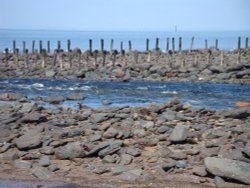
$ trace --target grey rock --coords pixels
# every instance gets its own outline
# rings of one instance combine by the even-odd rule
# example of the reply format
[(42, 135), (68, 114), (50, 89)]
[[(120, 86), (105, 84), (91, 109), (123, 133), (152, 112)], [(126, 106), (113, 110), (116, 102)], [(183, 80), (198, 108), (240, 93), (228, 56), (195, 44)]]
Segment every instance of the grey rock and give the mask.
[(157, 130), (158, 133), (163, 134), (169, 130), (170, 128), (168, 126), (162, 125), (164, 126), (159, 127)]
[(241, 78), (247, 75), (247, 76), (250, 75), (250, 69), (245, 69), (247, 70), (240, 71), (236, 73), (236, 77), (239, 78)]
[(110, 172), (110, 169), (104, 166), (96, 168), (93, 170), (93, 173), (95, 173), (99, 175), (109, 172)]
[(187, 161), (183, 160), (178, 161), (176, 163), (176, 167), (179, 168), (186, 168), (187, 166)]
[(85, 156), (85, 152), (84, 152), (83, 148), (79, 142), (71, 142), (73, 143), (69, 143), (64, 146), (62, 146), (58, 148), (55, 150), (55, 154), (58, 159), (70, 159), (79, 158), (79, 157), (81, 158)]
[(49, 157), (45, 155), (46, 156), (41, 157), (41, 158), (38, 163), (39, 163), (39, 167), (40, 166), (46, 167), (50, 165), (50, 158)]
[(45, 72), (45, 76), (49, 78), (51, 78), (55, 76), (56, 74), (56, 72), (52, 70), (48, 70)]
[(100, 123), (108, 119), (109, 118), (107, 113), (95, 113), (97, 114), (92, 114), (91, 117), (92, 122), (95, 123)]
[(215, 176), (214, 181), (215, 184), (217, 188), (221, 188), (225, 187), (225, 182), (221, 177), (217, 176)]
[(130, 147), (126, 149), (126, 153), (132, 156), (136, 157), (142, 154), (141, 153), (139, 150), (140, 149), (135, 149), (135, 148)]
[(77, 95), (71, 95), (66, 98), (68, 100), (82, 100), (86, 97), (78, 95)]
[(131, 155), (127, 154), (121, 154), (120, 157), (120, 164), (123, 165), (127, 165), (131, 163), (133, 159)]
[(109, 145), (109, 146), (104, 149), (100, 151), (99, 150), (98, 156), (100, 157), (104, 157), (104, 156), (113, 154), (119, 151), (123, 143), (121, 140), (114, 140), (116, 141), (111, 141)]
[(204, 177), (207, 175), (207, 172), (204, 166), (195, 166), (192, 171), (192, 174), (199, 176)]
[(225, 117), (228, 118), (241, 119), (246, 118), (250, 116), (250, 108), (238, 108), (240, 109), (229, 110), (226, 112), (224, 114)]
[(175, 120), (176, 116), (176, 112), (169, 110), (165, 111), (167, 112), (161, 113), (163, 114), (159, 117), (162, 119), (163, 119), (167, 121)]
[(23, 98), (23, 96), (19, 94), (13, 93), (3, 93), (1, 94), (0, 95), (0, 100), (6, 101), (10, 101), (21, 100), (19, 99)]
[(52, 172), (50, 172), (47, 168), (43, 167), (34, 167), (36, 168), (32, 169), (32, 173), (37, 177), (40, 179), (48, 179), (50, 176), (51, 178)]
[(135, 168), (137, 169), (133, 169), (122, 173), (119, 177), (119, 179), (120, 179), (128, 181), (134, 181), (138, 179), (142, 173), (144, 171), (140, 168)]
[(4, 143), (3, 146), (0, 147), (0, 153), (3, 153), (7, 151), (11, 146), (11, 144), (9, 143)]
[(105, 143), (101, 143), (98, 145), (94, 147), (88, 152), (87, 151), (86, 156), (89, 156), (87, 157), (92, 156), (93, 156), (97, 154), (98, 154), (98, 152), (108, 147), (109, 145), (110, 147), (110, 143), (106, 142)]
[(103, 163), (115, 163), (116, 162), (116, 158), (110, 155), (106, 155), (102, 160)]
[(211, 157), (207, 157), (204, 161), (206, 169), (211, 173), (216, 176), (218, 176), (227, 178), (237, 180), (244, 183), (249, 184), (250, 184), (250, 164), (240, 161), (232, 160), (228, 159)]
[(110, 127), (107, 131), (103, 133), (103, 137), (107, 139), (113, 138), (117, 136), (119, 132), (117, 131), (119, 130), (114, 129), (116, 128)]
[(52, 104), (58, 104), (64, 101), (64, 97), (60, 95), (53, 95), (49, 96), (45, 98), (44, 97), (44, 101)]
[(182, 142), (186, 140), (188, 133), (188, 128), (186, 126), (180, 125), (176, 125), (174, 129), (170, 136), (170, 141), (173, 142)]
[(172, 160), (173, 161), (170, 161), (166, 163), (165, 163), (162, 165), (162, 169), (167, 172), (171, 169), (175, 167), (176, 165), (176, 161)]
[(14, 165), (16, 168), (23, 169), (30, 169), (32, 167), (32, 163), (30, 161), (22, 160), (16, 160), (14, 161)]
[(40, 146), (41, 146), (42, 142), (42, 135), (41, 133), (33, 134), (26, 133), (26, 134), (14, 140), (14, 143), (17, 145), (18, 149), (23, 150), (36, 148)]
[(137, 121), (136, 120), (135, 125), (137, 128), (142, 128), (147, 130), (153, 127), (154, 127), (154, 122), (150, 121), (140, 120), (141, 121)]
[(128, 171), (129, 170), (128, 167), (121, 165), (113, 167), (111, 171), (112, 173), (112, 175), (119, 175), (123, 173), (124, 172)]
[(31, 113), (27, 114), (22, 118), (20, 120), (21, 123), (39, 123), (47, 121), (47, 120), (46, 116), (40, 114), (35, 112), (36, 113)]
[(245, 146), (243, 152), (245, 154), (250, 158), (250, 141), (249, 139)]
[(22, 108), (20, 110), (21, 113), (30, 113), (33, 107), (33, 104), (31, 103), (24, 103), (22, 106)]
[(11, 161), (12, 162), (18, 159), (19, 157), (17, 152), (15, 151), (8, 151), (0, 155), (0, 160), (3, 161)]
[(104, 105), (111, 105), (112, 103), (113, 102), (107, 99), (105, 100), (103, 100), (102, 103)]

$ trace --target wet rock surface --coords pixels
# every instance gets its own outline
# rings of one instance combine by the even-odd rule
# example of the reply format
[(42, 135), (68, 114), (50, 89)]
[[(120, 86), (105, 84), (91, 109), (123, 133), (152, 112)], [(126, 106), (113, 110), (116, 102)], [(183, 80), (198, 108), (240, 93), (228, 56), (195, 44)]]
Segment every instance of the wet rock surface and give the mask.
[(9, 115), (0, 115), (1, 126), (0, 130), (0, 177), (6, 177), (9, 170), (16, 177), (21, 170), (21, 178), (26, 172), (27, 178), (53, 180), (57, 179), (65, 180), (81, 185), (83, 181), (94, 188), (93, 180), (99, 179), (99, 185), (109, 179), (108, 184), (116, 186), (119, 181), (134, 185), (133, 182), (137, 182), (136, 186), (140, 187), (140, 182), (151, 181), (162, 182), (162, 185), (167, 185), (166, 180), (190, 183), (194, 186), (219, 186), (223, 185), (245, 186), (240, 184), (249, 184), (250, 175), (249, 171), (250, 167), (249, 146), (250, 121), (249, 108), (225, 110), (196, 109), (189, 105), (182, 104), (176, 98), (163, 104), (157, 104), (140, 107), (109, 107), (93, 109), (88, 107), (83, 107), (79, 109), (74, 109), (59, 106), (53, 112), (49, 109), (36, 107), (21, 111), (28, 103), (18, 103), (0, 106), (0, 110)]

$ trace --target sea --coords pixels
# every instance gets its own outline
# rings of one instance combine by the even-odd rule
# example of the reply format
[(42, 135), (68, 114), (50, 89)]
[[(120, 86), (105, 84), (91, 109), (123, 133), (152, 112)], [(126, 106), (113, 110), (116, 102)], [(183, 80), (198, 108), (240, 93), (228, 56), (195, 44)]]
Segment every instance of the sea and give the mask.
[[(207, 40), (208, 47), (215, 47), (215, 41), (218, 40), (218, 48), (222, 50), (232, 50), (238, 48), (238, 37), (241, 37), (241, 46), (243, 49), (246, 45), (246, 38), (250, 36), (250, 31), (74, 31), (52, 30), (24, 30), (4, 29), (0, 29), (0, 51), (4, 51), (7, 47), (10, 51), (13, 50), (13, 40), (16, 40), (16, 48), (23, 49), (22, 44), (25, 40), (27, 49), (31, 50), (33, 39), (35, 42), (35, 48), (38, 49), (40, 39), (43, 44), (43, 48), (47, 49), (47, 41), (50, 41), (51, 48), (52, 50), (57, 48), (57, 42), (60, 41), (62, 49), (67, 50), (67, 40), (71, 40), (71, 48), (79, 48), (86, 51), (89, 47), (89, 40), (93, 40), (93, 49), (100, 49), (100, 39), (104, 40), (104, 50), (110, 50), (110, 44), (112, 39), (114, 42), (114, 49), (120, 49), (121, 42), (123, 42), (123, 48), (128, 51), (128, 42), (131, 41), (132, 45), (132, 50), (144, 51), (146, 48), (146, 39), (149, 39), (149, 49), (155, 49), (156, 38), (159, 38), (159, 47), (162, 51), (166, 51), (167, 47), (167, 38), (169, 38), (169, 44), (170, 50), (175, 44), (175, 48), (177, 51), (179, 44), (179, 37), (182, 37), (182, 50), (189, 49), (192, 37), (194, 37), (193, 49), (200, 49), (205, 47), (205, 40)], [(174, 43), (172, 43), (172, 38), (174, 38)]]

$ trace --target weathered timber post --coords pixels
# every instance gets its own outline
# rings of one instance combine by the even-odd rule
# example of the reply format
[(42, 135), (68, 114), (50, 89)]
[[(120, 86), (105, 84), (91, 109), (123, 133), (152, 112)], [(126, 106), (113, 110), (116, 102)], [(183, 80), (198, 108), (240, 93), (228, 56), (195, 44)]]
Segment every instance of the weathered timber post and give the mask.
[(110, 51), (112, 51), (114, 46), (114, 39), (111, 39), (110, 46)]
[(39, 43), (39, 52), (41, 55), (42, 51), (42, 40), (40, 40)]
[(81, 55), (82, 53), (80, 49), (81, 48), (77, 48), (77, 53), (76, 51), (77, 55), (77, 61), (78, 67), (80, 67), (81, 61)]
[(241, 37), (238, 37), (238, 50), (242, 49), (241, 48)]
[(218, 39), (216, 39), (215, 42), (215, 49), (218, 50)]
[(29, 68), (29, 50), (27, 49), (25, 49), (24, 57), (25, 59), (25, 68)]
[(185, 65), (185, 56), (184, 52), (181, 52), (181, 67), (183, 68)]
[(205, 43), (205, 49), (208, 49), (208, 40), (206, 38)]
[(68, 52), (69, 60), (69, 67), (72, 68), (73, 66), (73, 61), (72, 63), (73, 59), (73, 54), (71, 48)]
[(119, 51), (116, 50), (112, 51), (112, 56), (111, 54), (112, 60), (112, 65), (114, 68), (115, 65), (116, 57), (118, 53), (118, 52)]
[(220, 65), (223, 66), (224, 66), (224, 53), (225, 52), (221, 51), (221, 60)]
[[(120, 45), (120, 53), (124, 50), (123, 47), (123, 42), (121, 42)], [(111, 53), (113, 51), (112, 49)]]
[(38, 55), (38, 51), (36, 48), (33, 55), (32, 54), (32, 59), (33, 63), (35, 66), (36, 67), (37, 67)]
[(156, 63), (158, 64), (160, 58), (161, 52), (162, 51), (158, 50), (156, 52)]
[(173, 67), (173, 53), (170, 49), (168, 52), (168, 59), (170, 67)]
[(207, 53), (207, 64), (210, 64), (211, 54), (212, 53), (210, 49), (209, 49)]
[(60, 50), (56, 49), (54, 50), (53, 61), (53, 66), (55, 67), (57, 64), (58, 55), (59, 51)]
[(98, 50), (94, 50), (94, 67), (96, 70), (97, 66), (97, 60), (98, 54)]
[(25, 54), (26, 48), (26, 42), (24, 41), (22, 42), (23, 46), (23, 54)]
[(198, 54), (196, 52), (193, 65), (195, 68), (198, 64)]
[(34, 54), (35, 50), (35, 40), (32, 40), (32, 54)]
[(194, 37), (192, 37), (190, 45), (189, 52), (191, 52), (193, 48), (194, 41)]
[[(59, 48), (58, 52), (57, 56), (58, 55), (57, 59), (58, 58), (61, 71), (63, 68), (63, 60), (61, 51)], [(60, 46), (59, 45), (59, 47), (60, 47)]]
[(245, 42), (245, 48), (248, 48), (248, 45), (249, 39), (250, 38), (246, 37)]
[(173, 36), (172, 41), (172, 51), (175, 52), (175, 38)]
[(133, 53), (135, 64), (138, 64), (139, 53), (136, 49)]
[(149, 39), (147, 37), (146, 42), (146, 50), (148, 53), (149, 49)]
[(46, 49), (42, 49), (42, 66), (40, 67), (45, 68), (46, 60)]
[(148, 52), (147, 61), (147, 63), (150, 63), (151, 62), (152, 52), (150, 49)]
[(101, 42), (100, 50), (101, 54), (104, 50), (104, 39), (101, 39), (100, 44)]
[(166, 52), (170, 51), (169, 50), (169, 38), (167, 38), (166, 41)]
[(102, 66), (104, 67), (105, 66), (106, 58), (107, 51), (105, 50), (104, 49), (101, 53), (102, 57)]
[[(8, 63), (9, 55), (9, 50), (10, 49), (6, 48), (5, 48), (4, 52), (5, 50), (4, 62), (7, 63)], [(13, 53), (14, 53), (14, 52), (13, 51)]]
[(17, 41), (13, 40), (13, 54), (17, 53), (16, 52), (16, 42)]
[(19, 49), (17, 47), (16, 50), (14, 57), (16, 66), (20, 66), (19, 61)]
[(237, 57), (237, 64), (240, 64), (241, 62), (241, 54), (240, 50), (238, 50)]
[(159, 49), (159, 38), (156, 38), (155, 49), (157, 52)]
[(47, 53), (50, 53), (50, 41), (48, 39), (47, 44)]
[(129, 45), (129, 52), (133, 51), (132, 50), (132, 43), (129, 39), (128, 43)]
[(182, 37), (179, 37), (179, 51), (183, 50), (182, 49)]
[(92, 53), (92, 39), (89, 39), (89, 52)]
[(57, 48), (60, 52), (61, 48), (61, 43), (60, 39), (57, 43)]
[(125, 50), (122, 49), (121, 54), (121, 64), (125, 66), (128, 64), (124, 61), (125, 59)]
[(71, 41), (69, 40), (67, 40), (67, 51), (69, 52), (71, 49)]

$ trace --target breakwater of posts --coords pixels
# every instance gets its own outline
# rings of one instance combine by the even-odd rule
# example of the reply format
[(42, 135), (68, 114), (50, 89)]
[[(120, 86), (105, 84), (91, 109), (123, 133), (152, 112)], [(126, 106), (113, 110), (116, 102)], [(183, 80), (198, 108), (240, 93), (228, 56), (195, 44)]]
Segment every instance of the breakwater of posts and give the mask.
[[(25, 41), (22, 42), (22, 49), (17, 48), (16, 40), (13, 41), (12, 50), (7, 47), (1, 55), (1, 77), (57, 77), (71, 79), (79, 78), (82, 79), (121, 79), (125, 80), (132, 79), (140, 79), (159, 80), (163, 81), (168, 80), (173, 81), (185, 80), (194, 81), (200, 80), (209, 81), (218, 81), (237, 80), (249, 82), (250, 53), (249, 42), (249, 38), (245, 37), (244, 46), (241, 37), (238, 38), (235, 50), (231, 51), (219, 50), (219, 40), (216, 38), (214, 47), (209, 47), (206, 39), (204, 49), (194, 49), (195, 37), (191, 37), (189, 49), (183, 49), (182, 37), (178, 38), (166, 38), (166, 48), (162, 50), (159, 46), (159, 37), (152, 41), (145, 39), (145, 50), (139, 51), (133, 48), (133, 44), (131, 40), (128, 41), (128, 49), (124, 50), (124, 43), (121, 41), (119, 49), (114, 49), (114, 40), (111, 39), (109, 49), (104, 48), (105, 44), (104, 39), (100, 39), (99, 49), (93, 49), (93, 40), (89, 38), (88, 45), (88, 49), (83, 49), (76, 47), (72, 48), (71, 41), (67, 39), (67, 49), (61, 49), (61, 41), (57, 41), (57, 49), (51, 49), (51, 44), (49, 40), (45, 45), (41, 39), (38, 43), (34, 39), (32, 42), (31, 51), (27, 46)], [(155, 44), (154, 49), (149, 47), (150, 42)], [(216, 76), (210, 76), (216, 74)]]

